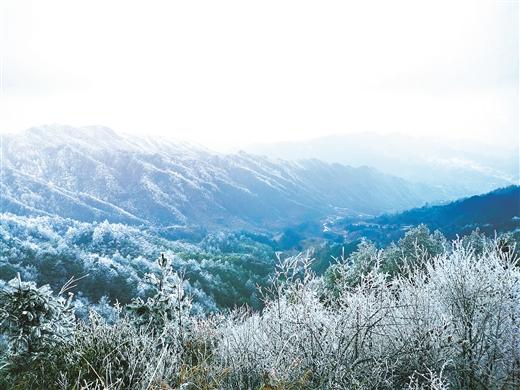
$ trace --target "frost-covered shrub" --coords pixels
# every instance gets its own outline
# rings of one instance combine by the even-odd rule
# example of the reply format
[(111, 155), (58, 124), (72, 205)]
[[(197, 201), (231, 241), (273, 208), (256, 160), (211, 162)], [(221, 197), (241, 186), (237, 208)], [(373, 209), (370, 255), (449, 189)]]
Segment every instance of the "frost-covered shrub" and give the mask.
[(72, 388), (95, 389), (148, 389), (154, 386), (158, 389), (161, 384), (175, 383), (181, 365), (180, 356), (176, 350), (144, 327), (136, 327), (129, 318), (123, 317), (113, 324), (109, 324), (95, 312), (91, 312), (88, 323), (81, 323), (77, 326), (74, 339), (60, 349), (59, 365), (64, 368), (59, 375), (51, 379), (56, 388), (68, 389)]
[(359, 244), (357, 249), (347, 257), (343, 255), (336, 259), (336, 263), (327, 270), (324, 276), (326, 288), (330, 291), (337, 293), (339, 288), (358, 285), (364, 275), (376, 269), (389, 277), (393, 277), (411, 272), (415, 269), (423, 267), (429, 259), (446, 252), (449, 248), (446, 238), (438, 231), (431, 233), (427, 226), (420, 225), (407, 231), (403, 238), (383, 249), (378, 249), (375, 244), (367, 240), (362, 240)]
[(440, 231), (434, 231), (432, 234), (426, 225), (422, 224), (407, 231), (404, 236), (395, 243), (390, 244), (383, 252), (384, 258), (381, 265), (382, 271), (394, 276), (403, 273), (412, 268), (422, 267), (426, 261), (445, 252), (448, 246), (448, 242)]
[(449, 331), (449, 353), (447, 357), (451, 360), (453, 369), (451, 378), (453, 383), (462, 388), (514, 387), (520, 385), (520, 355), (520, 272), (512, 251), (504, 251), (497, 239), (494, 248), (488, 248), (481, 254), (477, 255), (470, 249), (466, 249), (457, 242), (451, 254), (439, 256), (435, 261), (428, 265), (429, 286), (434, 292), (437, 305), (446, 317)]
[(302, 256), (287, 259), (281, 264), (264, 309), (261, 313), (250, 313), (240, 310), (229, 317), (220, 327), (222, 338), (218, 354), (224, 366), (231, 370), (226, 379), (229, 388), (255, 388), (262, 385), (307, 386), (321, 382), (320, 360), (323, 356), (323, 349), (328, 341), (323, 331), (328, 328), (329, 311), (319, 300), (319, 290), (315, 284), (318, 282), (311, 271), (309, 259)]
[(217, 351), (218, 361), (222, 368), (229, 370), (225, 380), (227, 388), (256, 388), (263, 385), (277, 388), (328, 389), (352, 388), (385, 389), (407, 388), (458, 389), (518, 388), (520, 384), (520, 327), (520, 272), (512, 252), (503, 250), (498, 240), (483, 252), (476, 253), (459, 242), (442, 254), (424, 259), (420, 267), (410, 267), (407, 273), (391, 278), (381, 270), (377, 258), (372, 269), (361, 275), (356, 285), (338, 283), (331, 299), (322, 298), (322, 281), (310, 273), (307, 259), (297, 258), (286, 262), (290, 268), (279, 274), (285, 282), (277, 285), (261, 313), (237, 312), (220, 325), (221, 339)]
[(70, 304), (72, 294), (67, 300), (60, 294), (56, 297), (48, 286), (37, 287), (34, 282), (24, 282), (18, 277), (5, 284), (0, 291), (0, 329), (9, 339), (9, 345), (12, 352), (16, 354), (31, 354), (39, 352), (70, 336), (73, 324), (73, 316)]
[[(389, 250), (407, 253), (398, 274), (390, 274), (384, 267), (385, 252), (368, 243), (363, 244), (355, 255), (343, 259), (335, 268), (336, 273), (332, 289), (328, 280), (314, 275), (308, 254), (303, 254), (281, 261), (269, 290), (263, 291), (264, 303), (262, 310), (256, 311), (246, 307), (207, 316), (195, 315), (184, 293), (182, 280), (171, 269), (167, 260), (162, 256), (158, 264), (163, 273), (148, 277), (155, 293), (147, 301), (135, 300), (128, 313), (123, 314), (104, 300), (98, 306), (98, 312), (110, 312), (111, 322), (105, 321), (95, 310), (91, 310), (88, 322), (75, 321), (71, 337), (65, 337), (64, 342), (44, 341), (46, 370), (38, 369), (9, 377), (6, 388), (163, 389), (405, 389), (413, 390), (482, 389), (520, 389), (520, 269), (513, 244), (503, 238), (484, 239), (476, 233), (470, 240), (459, 240), (449, 245), (439, 237), (422, 231)], [(58, 317), (57, 322), (70, 323), (67, 317)], [(47, 300), (58, 299), (51, 294)], [(423, 249), (416, 251), (422, 241)]]
[(70, 284), (66, 285), (58, 295), (54, 295), (48, 285), (38, 287), (32, 282), (24, 282), (18, 277), (3, 285), (0, 290), (0, 332), (7, 340), (7, 358), (0, 371), (8, 378), (12, 379), (12, 384), (18, 388), (30, 388), (38, 381), (38, 377), (43, 371), (55, 369), (49, 363), (49, 358), (60, 345), (67, 342), (73, 335), (74, 323), (73, 309), (71, 304), (72, 294), (66, 300), (63, 296)]
[(136, 324), (146, 327), (149, 332), (166, 338), (170, 341), (175, 340), (182, 342), (190, 327), (190, 323), (191, 299), (184, 293), (184, 280), (180, 275), (174, 272), (168, 259), (162, 254), (158, 261), (161, 271), (159, 276), (151, 273), (146, 275), (145, 279), (150, 285), (155, 294), (145, 300), (139, 298), (135, 299), (127, 307)]

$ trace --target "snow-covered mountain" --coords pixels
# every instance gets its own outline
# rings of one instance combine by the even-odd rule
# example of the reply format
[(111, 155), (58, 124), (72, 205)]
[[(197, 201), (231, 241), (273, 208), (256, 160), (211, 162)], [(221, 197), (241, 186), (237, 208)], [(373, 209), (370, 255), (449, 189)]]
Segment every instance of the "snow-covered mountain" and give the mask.
[(333, 214), (373, 214), (404, 209), (447, 198), (446, 193), (435, 187), (412, 183), (367, 167), (356, 168), (314, 160), (291, 162), (252, 155), (242, 152), (230, 155), (218, 154), (196, 145), (162, 139), (122, 135), (103, 127), (44, 126), (30, 129), (21, 134), (9, 135), (3, 138), (0, 211), (26, 215), (57, 215), (85, 221), (105, 220), (135, 224), (152, 224), (172, 229), (197, 225), (209, 228), (268, 227), (286, 225)]
[(327, 136), (307, 141), (249, 145), (243, 149), (252, 153), (290, 160), (317, 158), (327, 162), (333, 162), (355, 166), (369, 165), (383, 172), (401, 177), (407, 180), (443, 187), (450, 196), (461, 197), (490, 191), (496, 188), (519, 183), (519, 155), (518, 142), (505, 146), (466, 140), (443, 140), (416, 137), (400, 134), (355, 133), (351, 134)]

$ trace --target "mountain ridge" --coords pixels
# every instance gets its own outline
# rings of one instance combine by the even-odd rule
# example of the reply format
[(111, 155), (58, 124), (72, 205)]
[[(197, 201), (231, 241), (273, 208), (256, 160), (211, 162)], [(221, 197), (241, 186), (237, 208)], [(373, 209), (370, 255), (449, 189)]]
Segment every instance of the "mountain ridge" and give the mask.
[(362, 220), (357, 220), (350, 218), (341, 219), (333, 222), (328, 227), (331, 231), (344, 236), (351, 240), (365, 237), (380, 243), (388, 243), (401, 237), (409, 227), (423, 224), (432, 230), (439, 230), (450, 239), (465, 235), (477, 230), (488, 235), (499, 233), (520, 231), (520, 185), (507, 186), (484, 194), (471, 196), (441, 205), (424, 206), (419, 208), (414, 208), (398, 213), (386, 214)]
[(482, 142), (453, 140), (443, 142), (439, 140), (408, 136), (403, 134), (380, 134), (370, 132), (364, 133), (340, 134), (325, 136), (306, 141), (284, 142), (265, 144), (254, 144), (241, 148), (249, 152), (272, 157), (282, 157), (292, 161), (312, 157), (328, 162), (335, 162), (353, 166), (370, 165), (385, 173), (401, 177), (408, 180), (442, 187), (451, 197), (456, 198), (487, 192), (499, 187), (520, 183), (520, 176), (518, 164), (519, 152), (517, 146), (504, 147)]
[(183, 226), (202, 225), (211, 228), (259, 227), (264, 228), (325, 217), (331, 214), (375, 214), (409, 208), (426, 202), (446, 199), (446, 194), (435, 187), (409, 182), (368, 167), (355, 168), (339, 164), (331, 164), (314, 159), (293, 162), (257, 156), (244, 152), (228, 155), (213, 152), (197, 145), (155, 138), (124, 135), (104, 127), (45, 126), (40, 128), (32, 128), (21, 134), (4, 137), (3, 148), (4, 164), (1, 185), (4, 211), (37, 212), (88, 221), (107, 219), (113, 222)]

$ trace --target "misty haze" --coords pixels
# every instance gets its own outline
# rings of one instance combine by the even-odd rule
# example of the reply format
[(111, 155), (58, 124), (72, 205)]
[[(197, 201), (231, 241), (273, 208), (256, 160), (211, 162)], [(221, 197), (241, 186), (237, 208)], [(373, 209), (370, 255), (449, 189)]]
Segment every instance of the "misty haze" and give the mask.
[(0, 389), (150, 390), (155, 389), (334, 390), (345, 389), (472, 390), (520, 388), (520, 251), (519, 10), (517, 1), (397, 2), (220, 1), (216, 2), (4, 0), (0, 14)]

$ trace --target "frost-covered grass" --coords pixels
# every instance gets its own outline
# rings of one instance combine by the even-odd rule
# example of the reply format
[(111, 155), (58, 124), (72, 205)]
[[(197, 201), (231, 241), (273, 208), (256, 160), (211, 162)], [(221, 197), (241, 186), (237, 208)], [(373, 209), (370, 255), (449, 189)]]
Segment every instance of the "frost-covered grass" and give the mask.
[[(502, 239), (481, 241), (477, 235), (470, 239), (441, 243), (432, 255), (416, 242), (405, 251), (390, 248), (384, 252), (365, 244), (351, 257), (340, 260), (329, 277), (322, 278), (313, 274), (310, 259), (304, 254), (281, 261), (270, 289), (264, 292), (265, 306), (260, 312), (242, 308), (228, 312), (204, 316), (190, 314), (190, 298), (183, 293), (183, 282), (162, 258), (159, 262), (163, 272), (149, 278), (157, 293), (146, 301), (136, 299), (131, 306), (112, 308), (107, 320), (93, 311), (87, 322), (77, 321), (71, 333), (67, 300), (41, 292), (54, 308), (48, 316), (40, 316), (31, 326), (17, 327), (15, 319), (32, 308), (21, 291), (30, 290), (32, 295), (40, 294), (36, 286), (13, 282), (1, 292), (0, 319), (7, 344), (1, 364), (0, 386), (17, 389), (404, 389), (520, 389), (520, 269), (512, 247)], [(42, 342), (35, 334), (38, 327), (45, 327), (47, 337), (53, 342)], [(61, 313), (67, 313), (63, 318), (65, 332), (55, 323)], [(20, 344), (20, 337), (28, 341)]]

